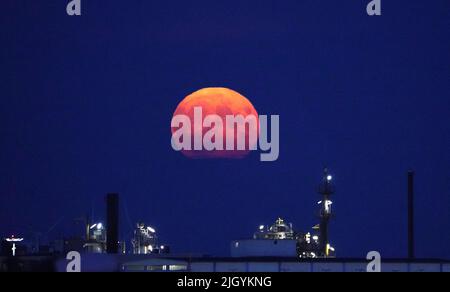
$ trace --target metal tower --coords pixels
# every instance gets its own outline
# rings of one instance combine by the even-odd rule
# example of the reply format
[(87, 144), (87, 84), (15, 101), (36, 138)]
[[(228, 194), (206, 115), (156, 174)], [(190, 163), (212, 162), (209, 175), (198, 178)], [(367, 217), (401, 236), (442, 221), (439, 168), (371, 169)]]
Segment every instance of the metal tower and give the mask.
[(334, 194), (334, 187), (332, 183), (333, 177), (329, 173), (327, 168), (325, 168), (324, 173), (321, 184), (319, 185), (318, 192), (322, 197), (322, 200), (317, 203), (320, 205), (320, 210), (319, 215), (320, 219), (319, 230), (320, 234), (319, 239), (319, 248), (322, 255), (326, 257), (330, 256), (330, 252), (334, 251), (330, 244), (329, 237), (329, 222), (332, 217), (332, 206), (331, 195)]

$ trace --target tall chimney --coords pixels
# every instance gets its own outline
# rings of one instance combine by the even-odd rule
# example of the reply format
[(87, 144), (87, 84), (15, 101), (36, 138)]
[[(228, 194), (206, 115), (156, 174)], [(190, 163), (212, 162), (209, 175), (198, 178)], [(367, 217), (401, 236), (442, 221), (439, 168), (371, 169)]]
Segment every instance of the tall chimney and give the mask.
[(114, 193), (108, 194), (106, 199), (107, 205), (107, 254), (117, 254), (119, 251), (119, 210), (119, 195)]
[(415, 174), (414, 171), (409, 171), (408, 174), (408, 258), (411, 260), (415, 259), (415, 245), (414, 224), (414, 178)]

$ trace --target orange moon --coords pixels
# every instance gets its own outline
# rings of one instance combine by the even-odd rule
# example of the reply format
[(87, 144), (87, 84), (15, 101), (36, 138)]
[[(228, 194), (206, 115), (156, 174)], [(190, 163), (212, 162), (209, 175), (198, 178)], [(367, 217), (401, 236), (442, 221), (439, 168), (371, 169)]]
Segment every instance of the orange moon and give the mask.
[[(222, 119), (224, 136), (223, 137), (224, 149), (226, 149), (227, 138), (227, 132), (234, 131), (234, 140), (235, 150), (231, 151), (221, 150), (215, 150), (211, 151), (203, 150), (199, 151), (191, 150), (182, 150), (181, 152), (189, 158), (196, 158), (200, 159), (205, 158), (222, 158), (237, 159), (245, 157), (250, 151), (250, 145), (257, 145), (258, 141), (254, 139), (249, 135), (248, 126), (246, 127), (245, 138), (246, 150), (242, 151), (236, 150), (238, 132), (238, 128), (227, 129), (226, 122), (226, 116), (236, 116), (240, 115), (245, 118), (251, 115), (256, 117), (258, 130), (259, 130), (259, 121), (258, 114), (252, 103), (245, 97), (237, 92), (227, 88), (204, 88), (189, 95), (179, 104), (173, 116), (184, 115), (189, 117), (191, 121), (194, 121), (194, 108), (201, 107), (203, 112), (203, 119), (209, 115), (217, 115)], [(194, 141), (194, 136), (196, 132), (192, 122), (191, 129), (191, 141)], [(210, 129), (204, 128), (201, 135), (204, 135)], [(177, 128), (172, 128), (172, 135), (176, 132)], [(255, 140), (250, 142), (250, 139)]]

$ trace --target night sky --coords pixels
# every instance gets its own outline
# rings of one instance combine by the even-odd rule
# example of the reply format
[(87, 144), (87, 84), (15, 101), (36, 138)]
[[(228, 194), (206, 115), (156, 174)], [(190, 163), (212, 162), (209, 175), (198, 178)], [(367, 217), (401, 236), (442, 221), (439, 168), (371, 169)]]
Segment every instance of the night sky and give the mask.
[[(280, 216), (293, 223), (299, 231), (307, 231), (318, 222), (316, 185), (320, 182), (323, 168), (328, 165), (335, 178), (334, 217), (331, 227), (331, 240), (340, 257), (365, 257), (368, 251), (377, 250), (385, 257), (404, 257), (407, 253), (407, 170), (416, 170), (417, 256), (450, 258), (450, 0), (425, 1), (413, 0), (383, 1), (383, 17), (370, 17), (365, 13), (368, 0), (314, 1), (310, 0), (280, 1), (104, 1), (82, 0), (82, 17), (68, 17), (65, 0), (2, 0), (0, 12), (0, 237), (15, 234), (31, 239), (34, 233), (40, 232), (50, 239), (84, 232), (73, 220), (90, 212), (98, 222), (104, 220), (104, 196), (109, 192), (121, 193), (121, 233), (128, 241), (134, 223), (143, 221), (156, 228), (163, 242), (172, 245), (173, 251), (228, 255), (231, 240), (250, 237), (260, 224), (270, 224)], [(257, 152), (242, 160), (191, 160), (172, 150), (170, 124), (173, 112), (184, 97), (201, 88), (215, 86), (232, 88), (249, 98), (260, 114), (279, 114), (281, 123), (280, 160), (272, 163), (261, 163)]]

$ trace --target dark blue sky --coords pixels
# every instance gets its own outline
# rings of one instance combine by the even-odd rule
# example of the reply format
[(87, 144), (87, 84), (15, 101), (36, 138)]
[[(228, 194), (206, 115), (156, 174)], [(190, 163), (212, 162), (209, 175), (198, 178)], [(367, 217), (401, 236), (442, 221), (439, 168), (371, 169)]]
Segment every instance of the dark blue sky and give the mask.
[[(177, 252), (198, 252), (227, 255), (230, 240), (251, 236), (258, 224), (269, 224), (280, 215), (305, 232), (316, 223), (317, 196), (315, 189), (325, 165), (330, 167), (336, 179), (335, 218), (331, 228), (331, 239), (340, 256), (364, 257), (369, 250), (380, 250), (385, 258), (406, 256), (406, 171), (412, 167), (417, 173), (417, 254), (423, 257), (450, 257), (450, 67), (450, 4), (448, 0), (424, 1), (383, 1), (383, 17), (368, 17), (364, 8), (370, 0), (312, 1), (83, 1), (83, 16), (76, 18), (65, 15), (66, 1), (49, 1), (2, 0), (0, 15), (0, 236), (13, 233), (29, 235), (31, 231), (46, 232), (54, 223), (61, 222), (49, 233), (50, 237), (83, 232), (70, 221), (92, 210), (99, 221), (104, 213), (104, 194), (118, 191), (130, 219), (122, 212), (122, 235), (128, 235), (131, 222), (144, 221), (156, 227), (161, 238)], [(172, 150), (170, 144), (170, 120), (177, 105), (185, 96), (198, 89), (211, 86), (229, 87), (247, 96), (261, 114), (279, 114), (281, 121), (281, 150), (279, 162), (262, 164), (257, 153), (238, 161), (190, 161)]]

